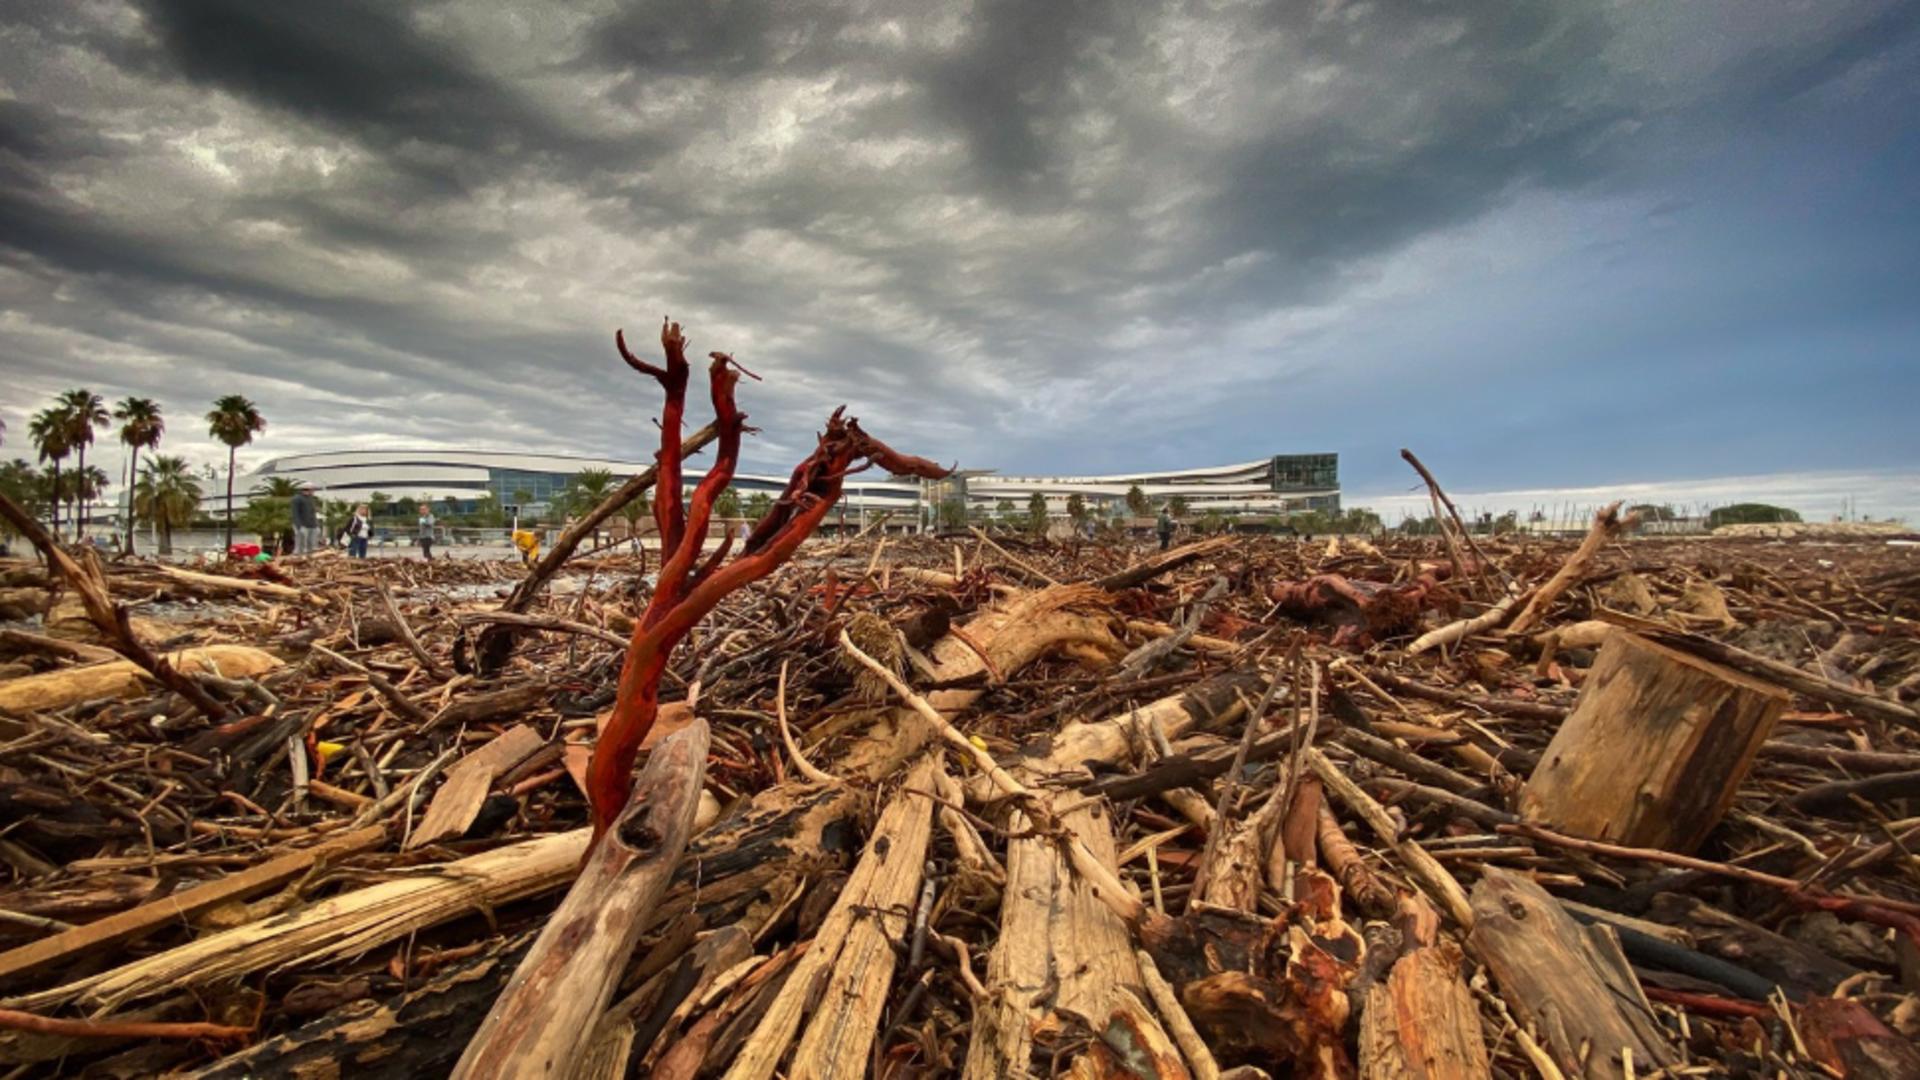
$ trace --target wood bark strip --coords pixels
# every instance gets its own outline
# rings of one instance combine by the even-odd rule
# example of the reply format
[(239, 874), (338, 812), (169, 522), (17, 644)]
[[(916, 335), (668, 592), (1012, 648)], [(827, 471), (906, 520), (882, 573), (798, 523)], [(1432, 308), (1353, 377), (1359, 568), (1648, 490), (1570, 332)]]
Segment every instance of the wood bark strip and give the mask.
[(1392, 847), (1415, 882), (1461, 927), (1472, 927), (1475, 912), (1459, 884), (1420, 844), (1402, 839), (1396, 826), (1383, 807), (1367, 795), (1317, 749), (1308, 746), (1304, 752), (1309, 767), (1333, 796), (1365, 821), (1381, 839)]
[(257, 1080), (266, 1076), (294, 1080), (403, 1080), (446, 1075), (532, 939), (529, 934), (491, 954), (438, 974), (427, 984), (383, 1002), (368, 999), (352, 1002), (308, 1023), (228, 1056), (190, 1075), (193, 1080)]
[(711, 739), (705, 720), (697, 720), (660, 744), (635, 782), (626, 808), (590, 852), (580, 875), (547, 923), (462, 1056), (452, 1075), (458, 1080), (529, 1077), (566, 1077), (591, 1042), (590, 1036), (613, 995), (628, 960), (691, 835)]

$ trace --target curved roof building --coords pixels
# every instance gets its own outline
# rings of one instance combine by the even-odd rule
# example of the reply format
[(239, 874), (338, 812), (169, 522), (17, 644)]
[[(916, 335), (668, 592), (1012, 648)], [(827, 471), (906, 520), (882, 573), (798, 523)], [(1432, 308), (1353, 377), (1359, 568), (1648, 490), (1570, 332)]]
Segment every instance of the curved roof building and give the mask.
[[(653, 463), (560, 454), (466, 450), (405, 449), (340, 451), (289, 455), (270, 459), (235, 482), (236, 506), (243, 495), (279, 476), (314, 485), (323, 498), (355, 503), (370, 501), (374, 494), (467, 505), (490, 494), (503, 506), (520, 505), (544, 514), (580, 471), (603, 468), (621, 480), (650, 468)], [(849, 478), (844, 488), (849, 509), (913, 508), (919, 496), (918, 481), (869, 480), (857, 475)], [(787, 476), (736, 474), (732, 487), (746, 494), (761, 491), (776, 494), (786, 486)], [(689, 469), (684, 480), (689, 485), (699, 482), (702, 472)], [(224, 494), (204, 501), (223, 505)]]
[[(845, 500), (848, 511), (913, 510), (920, 506), (959, 496), (972, 508), (995, 509), (1003, 500), (1023, 509), (1038, 492), (1054, 514), (1064, 514), (1068, 498), (1077, 493), (1090, 508), (1114, 508), (1135, 485), (1152, 501), (1182, 497), (1193, 513), (1270, 514), (1309, 509), (1338, 512), (1340, 495), (1335, 454), (1278, 455), (1243, 463), (1163, 471), (1084, 476), (1017, 476), (972, 470), (928, 489), (918, 481), (859, 474), (846, 480)], [(325, 498), (349, 502), (371, 501), (373, 494), (469, 504), (489, 494), (502, 506), (520, 506), (531, 513), (545, 513), (581, 470), (604, 469), (623, 479), (649, 467), (652, 463), (560, 454), (472, 450), (397, 449), (319, 452), (275, 457), (235, 482), (236, 501), (276, 476), (313, 484)], [(745, 494), (782, 491), (788, 477), (738, 473), (732, 486)], [(701, 473), (688, 471), (686, 483), (696, 483)]]

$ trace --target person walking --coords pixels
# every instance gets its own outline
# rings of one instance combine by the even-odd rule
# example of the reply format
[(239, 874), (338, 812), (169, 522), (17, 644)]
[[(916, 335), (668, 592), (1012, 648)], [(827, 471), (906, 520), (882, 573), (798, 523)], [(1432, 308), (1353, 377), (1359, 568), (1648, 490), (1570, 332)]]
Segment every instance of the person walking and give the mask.
[(314, 554), (322, 545), (318, 500), (315, 494), (316, 488), (310, 483), (304, 483), (292, 498), (290, 507), (295, 536), (295, 555)]
[(370, 508), (365, 504), (356, 506), (346, 528), (346, 533), (348, 540), (348, 553), (351, 558), (366, 559), (371, 535)]
[(1157, 533), (1159, 541), (1159, 550), (1164, 551), (1168, 550), (1174, 531), (1174, 522), (1166, 506), (1162, 504), (1157, 519)]
[(431, 550), (434, 539), (435, 520), (429, 505), (423, 501), (420, 506), (417, 530), (417, 541), (427, 562), (432, 560)]

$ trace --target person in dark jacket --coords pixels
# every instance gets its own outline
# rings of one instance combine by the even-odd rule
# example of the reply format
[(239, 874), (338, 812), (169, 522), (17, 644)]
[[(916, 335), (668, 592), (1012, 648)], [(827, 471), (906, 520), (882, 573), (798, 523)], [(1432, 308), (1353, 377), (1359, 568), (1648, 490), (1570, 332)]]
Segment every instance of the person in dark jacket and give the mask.
[(314, 485), (307, 483), (293, 496), (290, 505), (295, 542), (294, 553), (298, 555), (311, 554), (319, 550), (322, 544), (321, 524), (319, 516), (319, 508)]
[(1159, 511), (1156, 529), (1159, 541), (1159, 547), (1161, 551), (1167, 550), (1174, 532), (1174, 522), (1166, 506), (1162, 505)]

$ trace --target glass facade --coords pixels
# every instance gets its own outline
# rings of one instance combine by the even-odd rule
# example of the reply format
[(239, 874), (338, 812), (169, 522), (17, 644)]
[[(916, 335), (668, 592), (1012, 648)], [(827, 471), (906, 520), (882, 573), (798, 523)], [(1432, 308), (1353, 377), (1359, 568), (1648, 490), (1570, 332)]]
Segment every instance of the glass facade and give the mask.
[(1273, 491), (1280, 492), (1338, 489), (1337, 454), (1295, 454), (1291, 455), (1275, 455), (1272, 459), (1271, 485)]
[(526, 503), (549, 504), (559, 501), (571, 480), (571, 474), (508, 469), (489, 469), (488, 487), (502, 506), (512, 505), (524, 499)]

